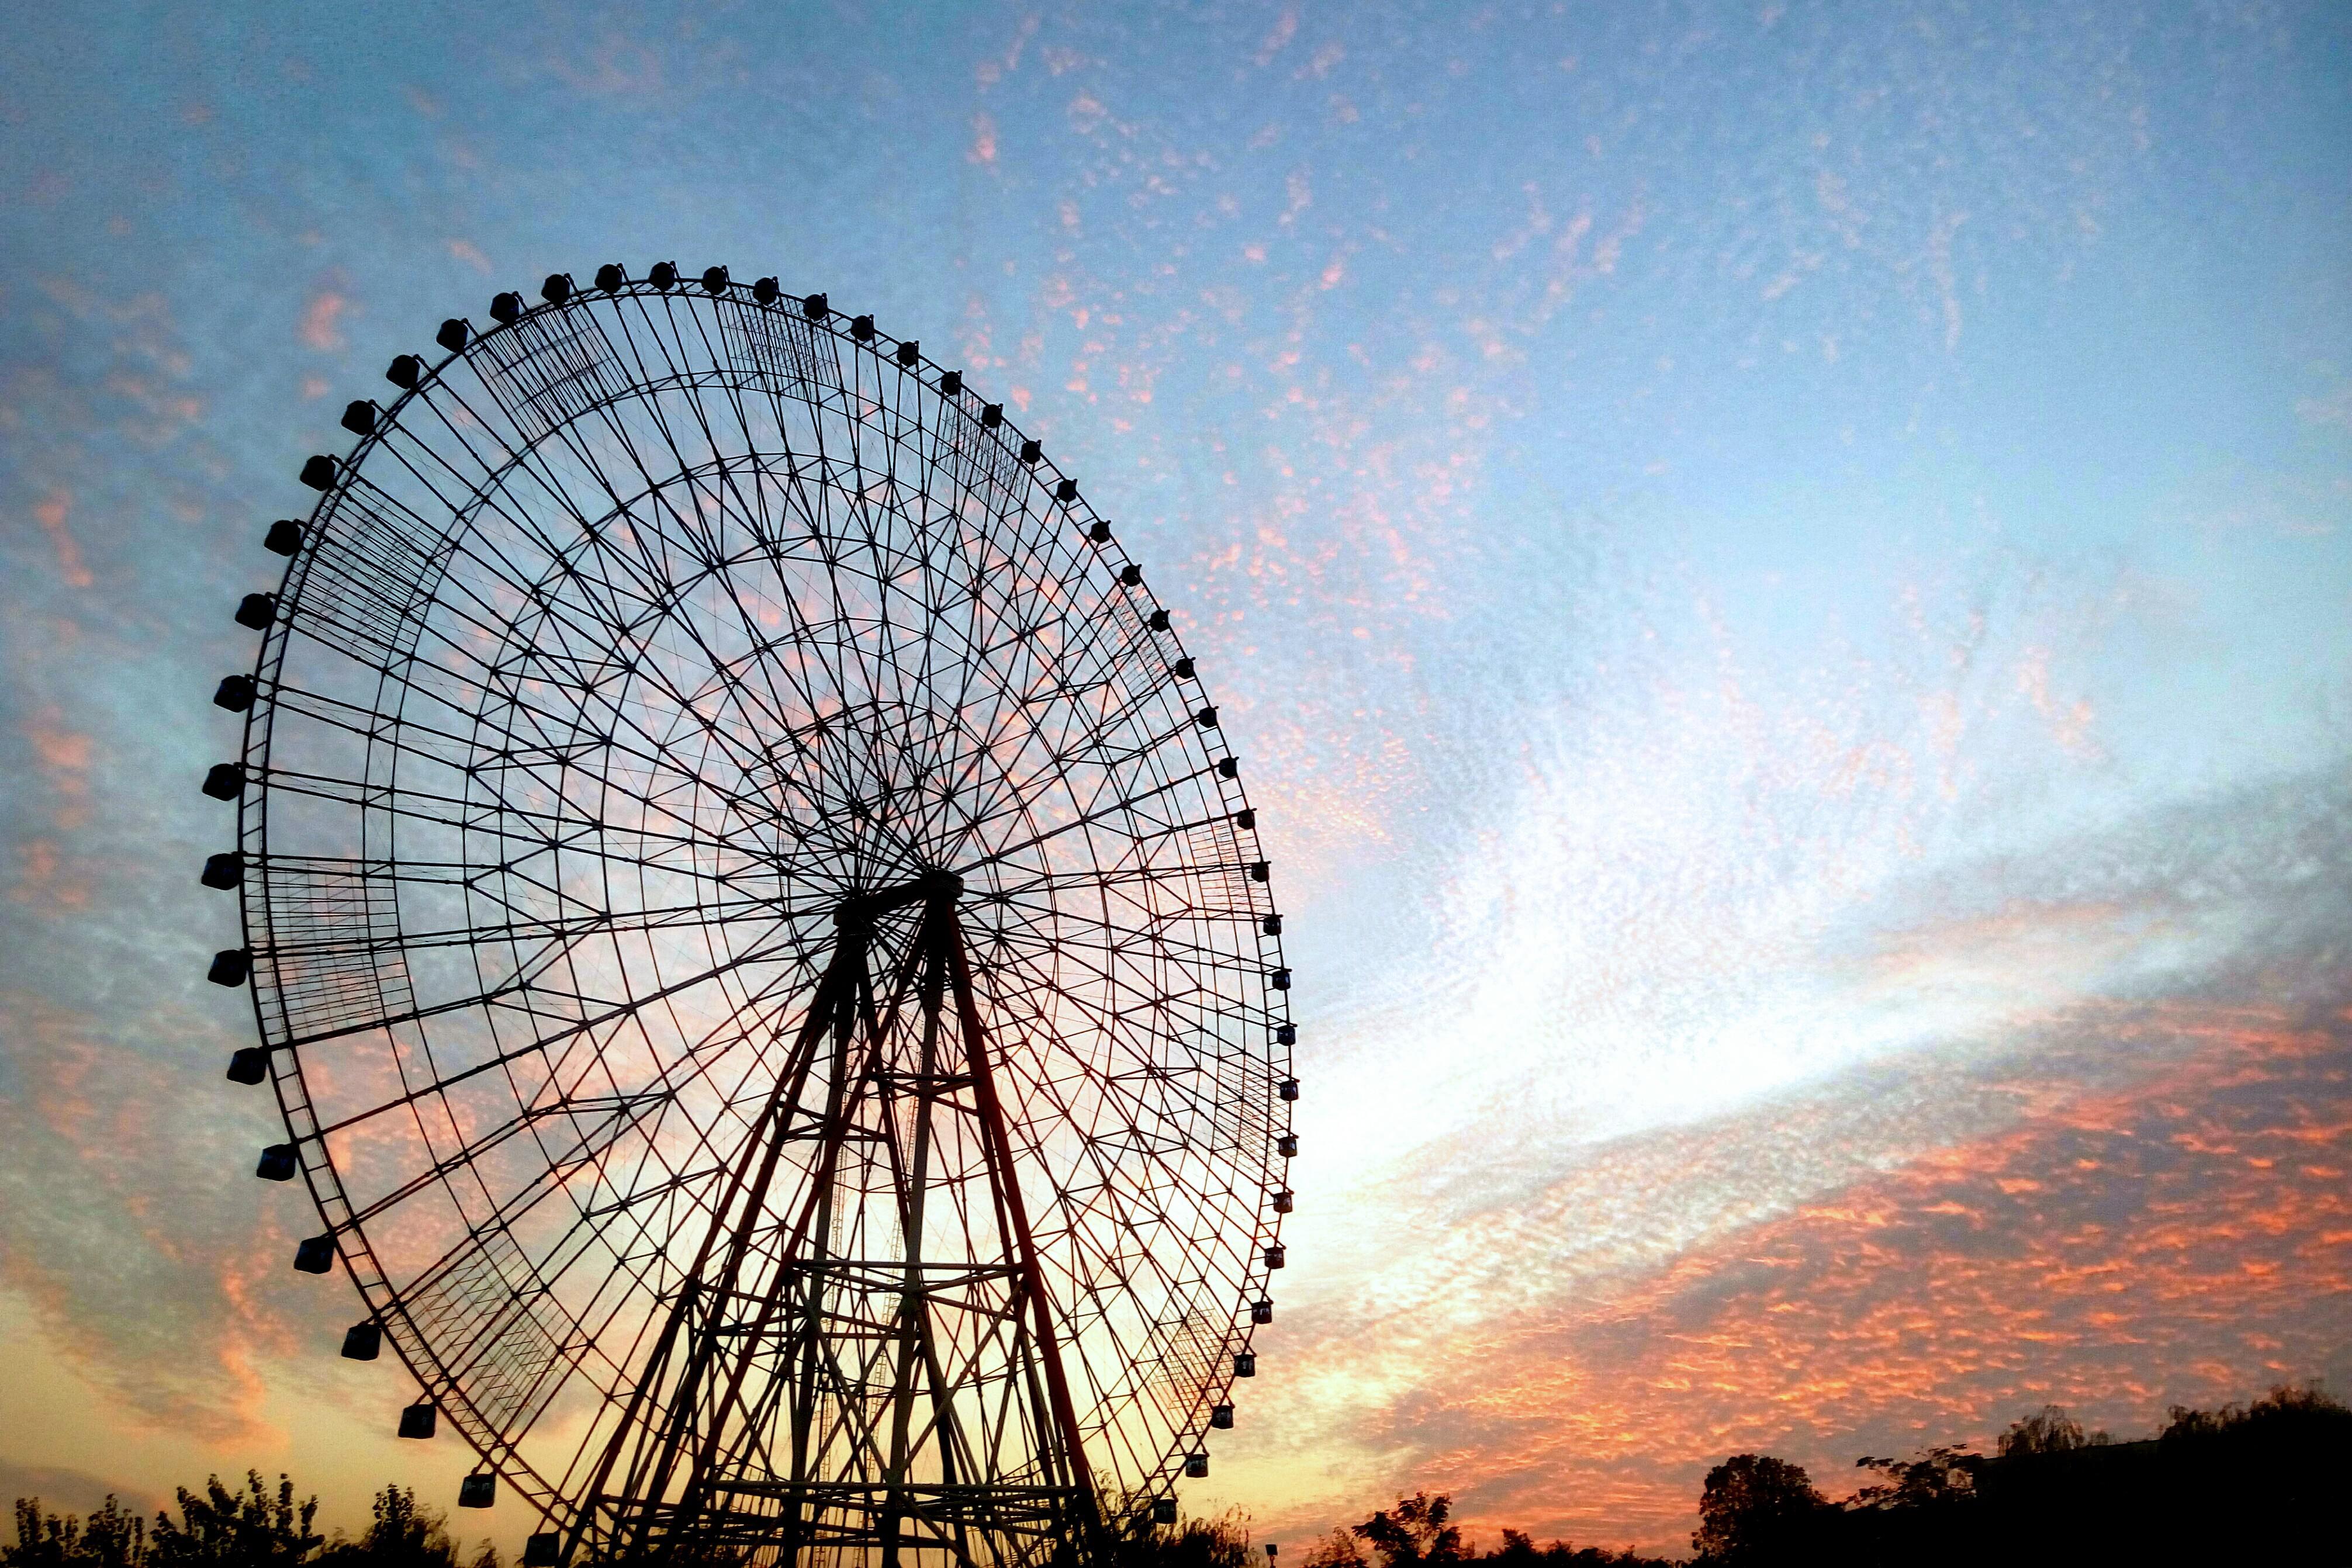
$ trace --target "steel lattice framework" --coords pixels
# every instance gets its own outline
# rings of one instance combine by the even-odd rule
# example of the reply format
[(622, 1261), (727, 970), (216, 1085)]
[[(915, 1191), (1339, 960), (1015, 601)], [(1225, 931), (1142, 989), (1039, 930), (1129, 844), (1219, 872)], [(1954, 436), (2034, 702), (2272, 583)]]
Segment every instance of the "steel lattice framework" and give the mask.
[(207, 864), (206, 883), (241, 888), (247, 946), (215, 959), (214, 979), (251, 983), (260, 1037), (230, 1076), (274, 1083), (289, 1131), (261, 1174), (305, 1179), (326, 1224), (296, 1265), (347, 1270), (367, 1304), (346, 1354), (389, 1340), (421, 1385), (419, 1431), (445, 1417), (482, 1456), (471, 1501), (503, 1481), (544, 1517), (530, 1558), (1015, 1563), (1078, 1561), (1205, 1463), (1279, 1266), (1293, 1030), (1267, 865), (1216, 713), (1136, 564), (1034, 442), (919, 350), (810, 298), (667, 267), (496, 300), (491, 329), (446, 323), (441, 361), (395, 360), (396, 401), (348, 409), (355, 448), (306, 466), (317, 509), (270, 530), (286, 579), (239, 612), (265, 633), (255, 673), (225, 680), (216, 701), (247, 714), (242, 760), (215, 768), (207, 791), (239, 800), (239, 849)]

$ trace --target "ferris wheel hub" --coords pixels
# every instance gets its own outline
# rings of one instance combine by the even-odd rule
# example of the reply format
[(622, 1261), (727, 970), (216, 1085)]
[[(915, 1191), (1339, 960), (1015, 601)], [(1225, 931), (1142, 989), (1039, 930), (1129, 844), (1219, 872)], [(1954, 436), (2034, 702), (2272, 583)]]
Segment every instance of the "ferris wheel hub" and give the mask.
[(870, 925), (878, 916), (918, 904), (953, 904), (963, 894), (964, 880), (955, 873), (935, 868), (910, 881), (868, 894), (846, 898), (835, 913), (836, 925), (845, 928)]

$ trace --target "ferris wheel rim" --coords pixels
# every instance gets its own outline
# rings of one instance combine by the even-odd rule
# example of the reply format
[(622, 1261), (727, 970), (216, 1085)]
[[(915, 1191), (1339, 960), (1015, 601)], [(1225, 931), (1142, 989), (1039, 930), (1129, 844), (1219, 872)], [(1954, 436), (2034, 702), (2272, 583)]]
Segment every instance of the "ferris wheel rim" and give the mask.
[[(401, 1309), (400, 1292), (392, 1283), (343, 1184), (342, 1173), (326, 1149), (325, 1134), (303, 1067), (302, 1050), (317, 1040), (274, 1040), (257, 981), (252, 998), (257, 1032), (268, 1054), (270, 1074), (283, 1119), (298, 1150), (317, 1150), (316, 1161), (304, 1156), (299, 1169), (333, 1240), (336, 1258), (363, 1298), (371, 1322)], [(488, 332), (465, 331), (462, 345), (427, 368), (421, 361), (397, 398), (376, 410), (369, 427), (341, 459), (313, 458), (303, 477), (320, 492), (305, 527), (315, 533), (324, 524), (372, 454), (400, 426), (400, 415), (461, 361), (470, 366), (481, 346), (525, 329), (526, 324), (598, 298), (574, 288), (567, 297), (512, 311)], [(295, 626), (281, 614), (265, 633), (254, 673), (255, 698), (247, 715), (241, 755), (247, 775), (239, 797), (239, 841), (254, 861), (268, 863), (269, 757), (279, 713), (277, 674), (283, 667)], [(1198, 680), (1180, 633), (1106, 521), (1085, 500), (1072, 479), (992, 404), (991, 427), (1007, 451), (1017, 450), (1042, 485), (1047, 476), (1073, 524), (1079, 521), (1106, 569), (1119, 574), (1126, 589), (1140, 589), (1155, 614), (1154, 625), (1175, 647), (1168, 689)], [(821, 294), (797, 301), (811, 325), (830, 332), (837, 349), (845, 342), (881, 362), (886, 347), (900, 370), (911, 370), (918, 383), (936, 395), (949, 371), (919, 352), (913, 341), (890, 339), (874, 330), (869, 318), (855, 318), (846, 333)], [(551, 1516), (566, 1504), (559, 1484), (549, 1481), (515, 1445), (504, 1443), (486, 1422), (481, 1434), (467, 1429), (470, 1408), (450, 1410), (471, 1444), (512, 1480), (527, 1480), (536, 1505)], [(632, 279), (602, 292), (604, 298), (690, 298), (692, 286), (682, 280), (666, 287), (650, 279)], [(283, 603), (297, 604), (316, 555), (299, 546), (288, 563), (279, 591)], [(1212, 785), (1245, 819), (1252, 813), (1237, 770), (1225, 770)], [(255, 918), (253, 884), (248, 880), (240, 894), (249, 955), (257, 951), (256, 934), (268, 935), (268, 920)], [(512, 455), (507, 466), (478, 486), (468, 499), (476, 503), (529, 459), (529, 448)], [(1279, 1251), (1280, 1218), (1267, 1216), (1262, 1228), (1270, 1254)], [(942, 868), (968, 875), (1006, 857), (1007, 851), (960, 868)], [(1171, 1451), (1160, 1479), (1163, 1488), (1174, 1479), (1174, 1464), (1181, 1457)], [(707, 290), (714, 300), (741, 287), (721, 277), (721, 287)], [(411, 1359), (406, 1343), (395, 1336), (395, 1347), (404, 1362)], [(324, 462), (329, 484), (316, 484), (317, 465)], [(429, 1385), (435, 1379), (412, 1363), (410, 1370)], [(443, 1382), (457, 1386), (446, 1367), (435, 1366)], [(1279, 942), (1279, 918), (1271, 918), (1269, 935)], [(644, 389), (634, 384), (614, 398), (641, 394)], [(394, 679), (386, 669), (379, 685), (379, 712), (383, 686)], [(1245, 1327), (1237, 1341), (1246, 1346), (1252, 1336)], [(650, 486), (677, 482), (684, 476), (673, 476)], [(1280, 1033), (1287, 1037), (1294, 1030), (1286, 1022)], [(519, 298), (502, 295), (501, 306)]]

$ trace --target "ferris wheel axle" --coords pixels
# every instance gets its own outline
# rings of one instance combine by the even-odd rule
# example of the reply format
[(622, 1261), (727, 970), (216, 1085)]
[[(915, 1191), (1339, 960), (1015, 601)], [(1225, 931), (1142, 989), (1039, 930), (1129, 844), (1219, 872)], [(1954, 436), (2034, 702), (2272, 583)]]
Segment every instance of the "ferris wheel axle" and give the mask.
[(965, 883), (961, 876), (947, 871), (932, 871), (904, 883), (845, 900), (835, 913), (835, 925), (845, 930), (869, 927), (878, 916), (919, 903), (950, 905), (962, 894)]

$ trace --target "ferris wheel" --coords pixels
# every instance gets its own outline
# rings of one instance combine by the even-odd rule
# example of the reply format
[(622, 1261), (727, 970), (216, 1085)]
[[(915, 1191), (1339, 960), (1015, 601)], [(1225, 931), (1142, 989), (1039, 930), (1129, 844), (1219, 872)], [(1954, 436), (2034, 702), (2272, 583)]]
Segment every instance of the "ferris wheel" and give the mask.
[(210, 857), (202, 881), (241, 895), (245, 945), (215, 956), (211, 979), (251, 988), (260, 1043), (235, 1053), (231, 1080), (274, 1086), (287, 1129), (258, 1174), (307, 1184), (323, 1226), (296, 1250), (298, 1270), (347, 1273), (365, 1303), (342, 1354), (372, 1361), (387, 1342), (418, 1385), (401, 1435), (453, 1429), (480, 1455), (460, 1502), (517, 1495), (540, 1515), (525, 1562), (655, 1559), (989, 1563), (1086, 1561), (1135, 1521), (1173, 1520), (1176, 1479), (1204, 1474), (1283, 1262), (1294, 1030), (1268, 864), (1218, 712), (1139, 566), (1049, 458), (954, 371), (814, 296), (663, 266), (495, 298), (489, 326), (445, 322), (439, 357), (394, 360), (391, 401), (351, 403), (352, 451), (303, 467), (316, 508), (268, 528), (285, 579), (238, 609), (261, 652), (214, 700), (245, 717), (243, 751), (204, 785), (237, 807), (237, 849)]

